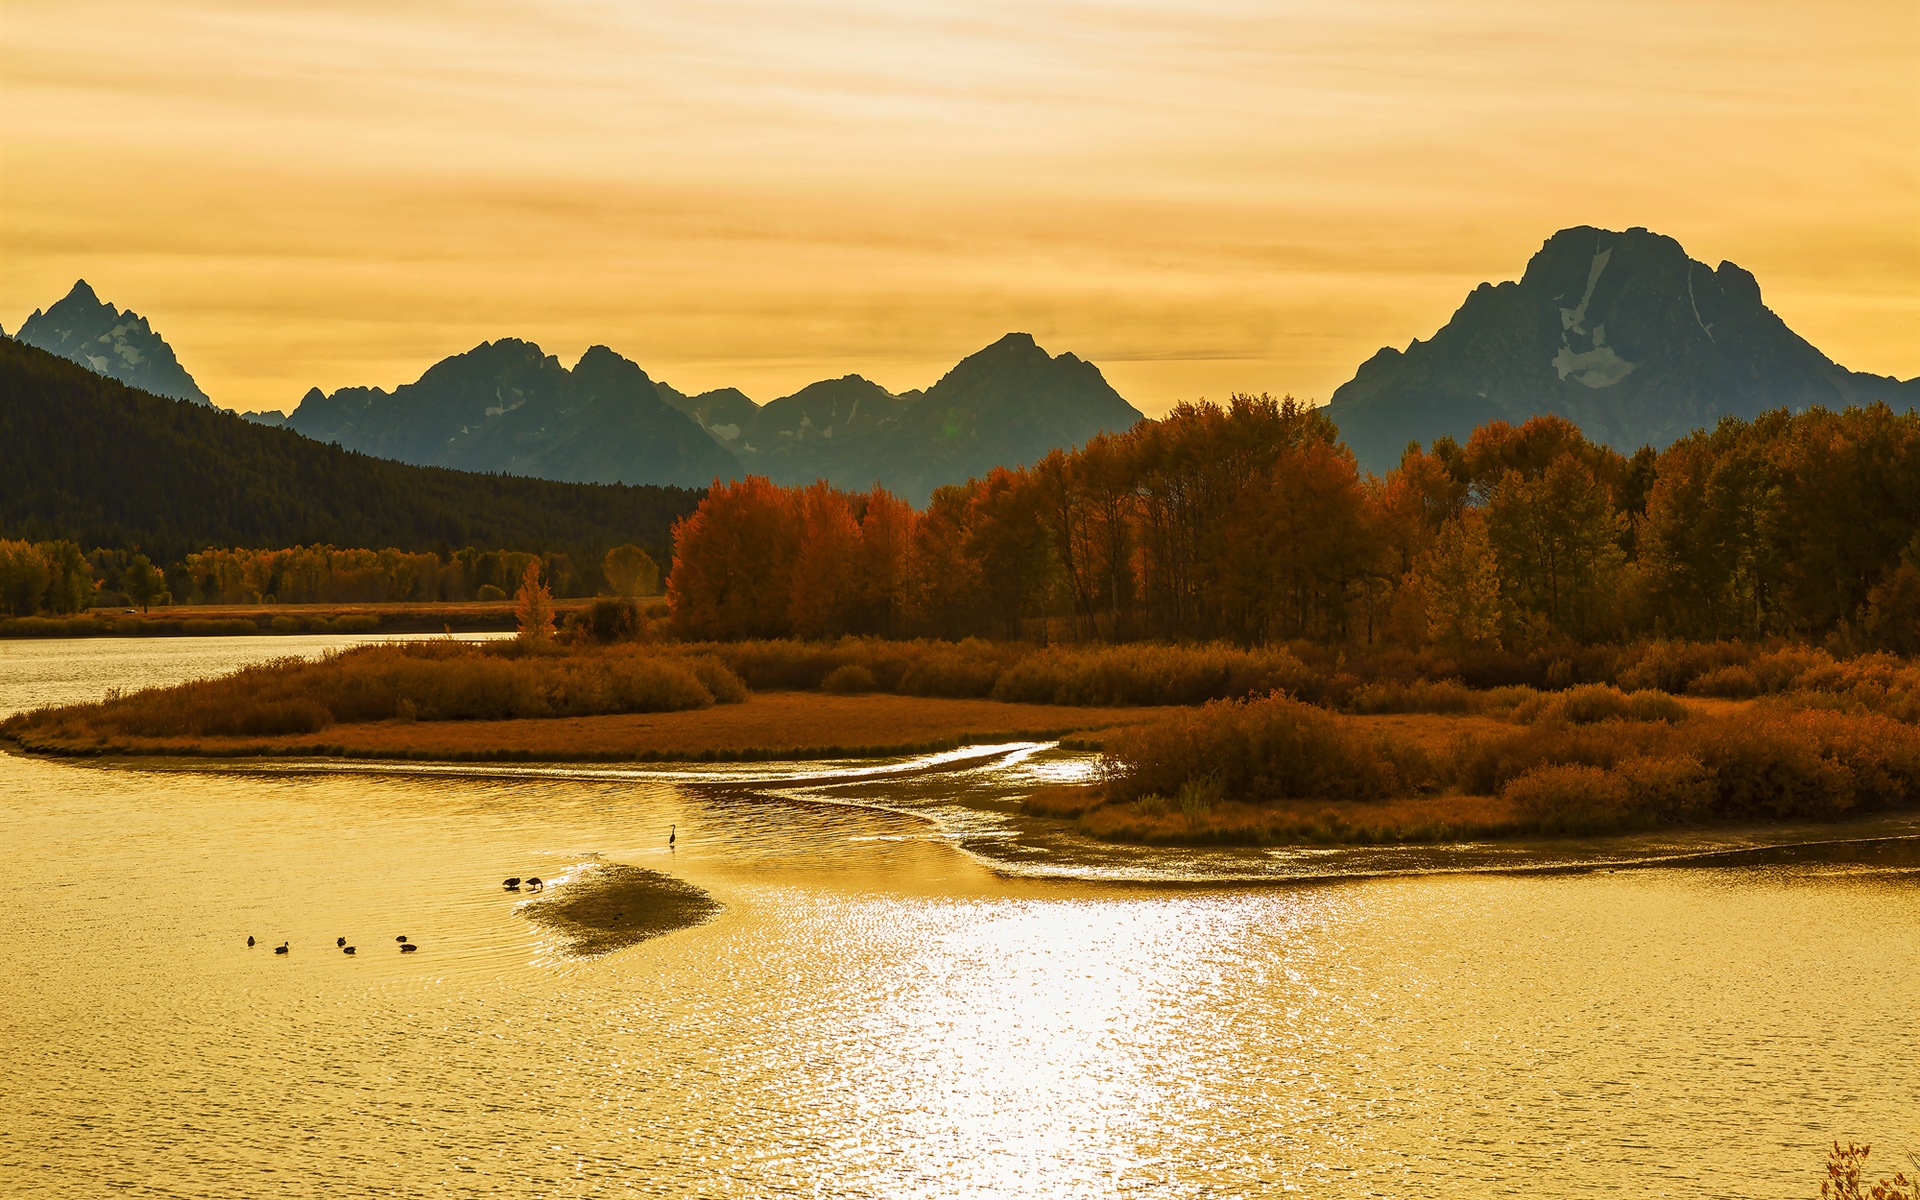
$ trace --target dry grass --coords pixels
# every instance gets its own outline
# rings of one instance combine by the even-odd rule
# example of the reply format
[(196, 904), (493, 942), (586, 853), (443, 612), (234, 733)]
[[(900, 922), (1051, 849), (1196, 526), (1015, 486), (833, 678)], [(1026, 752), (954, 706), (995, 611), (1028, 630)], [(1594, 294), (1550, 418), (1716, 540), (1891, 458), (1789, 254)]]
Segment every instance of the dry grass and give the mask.
[(29, 733), (19, 740), (27, 749), (60, 754), (255, 756), (328, 756), (453, 761), (710, 761), (854, 757), (944, 749), (964, 744), (1056, 736), (1078, 730), (1108, 730), (1121, 723), (1165, 716), (1166, 709), (1115, 710), (1001, 703), (994, 701), (781, 692), (754, 694), (741, 703), (682, 712), (520, 720), (380, 722), (335, 726), (323, 731), (275, 736), (77, 737)]
[(1281, 698), (1185, 710), (1108, 738), (1102, 785), (1042, 792), (1027, 802), (1028, 814), (1070, 820), (1089, 835), (1120, 841), (1261, 844), (1290, 841), (1400, 841), (1508, 834), (1599, 834), (1719, 821), (1818, 820), (1920, 805), (1920, 730), (1881, 715), (1697, 703), (1596, 689), (1536, 705), (1526, 726), (1479, 716), (1341, 716)]
[(1270, 804), (1220, 803), (1198, 812), (1133, 804), (1108, 804), (1087, 809), (1078, 818), (1079, 829), (1102, 840), (1148, 844), (1226, 845), (1264, 845), (1314, 843), (1399, 843), (1510, 835), (1525, 828), (1509, 801), (1496, 797), (1449, 794), (1429, 797), (1405, 797), (1384, 801), (1284, 801)]
[(701, 656), (659, 655), (633, 645), (575, 653), (517, 642), (467, 643), (437, 639), (423, 642), (371, 645), (329, 654), (320, 660), (289, 658), (249, 667), (228, 676), (111, 697), (100, 703), (39, 710), (8, 718), (0, 730), (22, 741), (124, 737), (175, 738), (316, 733), (336, 724), (348, 725), (394, 719), (423, 722), (576, 716), (696, 709), (745, 699), (746, 687), (721, 664)]

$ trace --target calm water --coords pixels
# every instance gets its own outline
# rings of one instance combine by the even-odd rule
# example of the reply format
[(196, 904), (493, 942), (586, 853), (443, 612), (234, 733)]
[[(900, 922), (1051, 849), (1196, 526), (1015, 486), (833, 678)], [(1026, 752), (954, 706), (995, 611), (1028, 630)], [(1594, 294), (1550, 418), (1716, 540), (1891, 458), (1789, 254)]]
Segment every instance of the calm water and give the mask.
[[(1645, 856), (1712, 848), (1703, 842), (1303, 855), (1158, 855), (1091, 848), (1024, 829), (1006, 810), (1027, 780), (1084, 770), (1083, 760), (1039, 747), (1012, 747), (856, 774), (830, 763), (685, 771), (186, 769), (0, 759), (0, 821), (9, 907), (0, 940), (0, 1193), (41, 1196), (600, 1195), (1814, 1196), (1829, 1139), (1872, 1140), (1888, 1173), (1920, 1146), (1920, 871), (1888, 841), (1726, 865), (1542, 874), (1463, 873), (1461, 867)], [(497, 886), (505, 874), (557, 877), (592, 861), (633, 863), (699, 884), (726, 905), (715, 921), (597, 959), (566, 958)], [(0, 643), (0, 711), (178, 678), (345, 639)], [(425, 947), (401, 957), (398, 933)]]

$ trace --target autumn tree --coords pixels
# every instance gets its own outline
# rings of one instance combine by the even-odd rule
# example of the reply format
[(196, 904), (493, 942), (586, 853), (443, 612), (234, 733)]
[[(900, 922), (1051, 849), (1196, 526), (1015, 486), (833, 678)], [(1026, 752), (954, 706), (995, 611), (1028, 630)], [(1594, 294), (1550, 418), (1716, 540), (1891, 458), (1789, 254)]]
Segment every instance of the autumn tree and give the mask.
[(1422, 637), (1453, 650), (1499, 648), (1505, 619), (1500, 577), (1485, 512), (1471, 508), (1443, 524), (1408, 574), (1407, 585), (1423, 624)]
[(1578, 638), (1592, 637), (1610, 629), (1616, 614), (1617, 593), (1624, 556), (1620, 543), (1627, 523), (1612, 505), (1610, 490), (1579, 457), (1570, 454), (1552, 459), (1536, 477), (1511, 468), (1498, 482), (1486, 507), (1488, 533), (1499, 569), (1504, 604), (1511, 624), (1517, 619), (1541, 629)]
[(1285, 453), (1244, 489), (1226, 521), (1220, 582), (1222, 613), (1233, 617), (1233, 634), (1251, 641), (1286, 638), (1338, 639), (1346, 634), (1352, 587), (1367, 574), (1376, 543), (1366, 495), (1350, 450), (1314, 438)]
[(796, 526), (796, 544), (788, 603), (792, 633), (803, 638), (833, 637), (855, 632), (858, 605), (856, 570), (861, 533), (847, 496), (821, 481), (790, 495)]
[(793, 496), (763, 477), (751, 476), (742, 481), (715, 483), (694, 513), (674, 525), (674, 563), (666, 591), (676, 631), (688, 638), (783, 637), (792, 632), (791, 602), (794, 566), (798, 555), (799, 522)]
[(149, 611), (152, 603), (159, 599), (166, 590), (164, 576), (151, 562), (145, 554), (136, 554), (127, 564), (124, 574), (124, 588), (128, 597), (144, 611)]
[(649, 554), (631, 543), (617, 546), (607, 552), (602, 563), (603, 572), (616, 595), (629, 598), (655, 594), (659, 580), (659, 568)]
[(532, 644), (546, 644), (551, 642), (555, 633), (554, 620), (555, 614), (551, 592), (541, 578), (541, 565), (538, 559), (530, 559), (527, 563), (515, 599), (515, 610), (520, 642)]
[(911, 554), (917, 515), (911, 506), (883, 489), (876, 487), (859, 500), (859, 543), (853, 568), (855, 621), (861, 632), (894, 636), (905, 631), (911, 583)]

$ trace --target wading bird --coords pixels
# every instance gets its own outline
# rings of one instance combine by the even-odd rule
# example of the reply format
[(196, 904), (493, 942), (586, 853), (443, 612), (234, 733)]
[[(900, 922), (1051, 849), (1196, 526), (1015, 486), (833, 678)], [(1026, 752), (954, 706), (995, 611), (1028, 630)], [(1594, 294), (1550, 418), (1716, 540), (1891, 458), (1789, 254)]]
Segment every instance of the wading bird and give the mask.
[(531, 890), (543, 890), (544, 886), (544, 881), (539, 877), (531, 877), (526, 880), (527, 887)]
[(670, 826), (669, 844), (670, 850), (674, 847), (677, 836), (677, 825)]

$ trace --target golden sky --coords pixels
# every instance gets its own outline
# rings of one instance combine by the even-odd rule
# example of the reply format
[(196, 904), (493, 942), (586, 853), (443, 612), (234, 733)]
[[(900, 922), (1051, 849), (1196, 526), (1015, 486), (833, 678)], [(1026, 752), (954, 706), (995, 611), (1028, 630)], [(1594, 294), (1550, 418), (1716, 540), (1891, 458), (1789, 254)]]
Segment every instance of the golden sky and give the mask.
[(1431, 335), (1476, 282), (1513, 278), (1550, 232), (1573, 224), (1644, 225), (1678, 238), (1695, 258), (1745, 265), (1787, 323), (1849, 368), (1920, 375), (1920, 5), (1911, 0), (1620, 0), (1606, 4), (1535, 0), (710, 0), (0, 0), (0, 320), (9, 330), (85, 276), (105, 298), (148, 315), (217, 404), (289, 409), (308, 386), (395, 385), (485, 338), (528, 337), (567, 361), (604, 342), (685, 391), (734, 384), (761, 401), (854, 370), (896, 390), (927, 385), (961, 356), (1016, 328), (1095, 361), (1143, 411), (1247, 389), (1323, 399), (1379, 346)]

